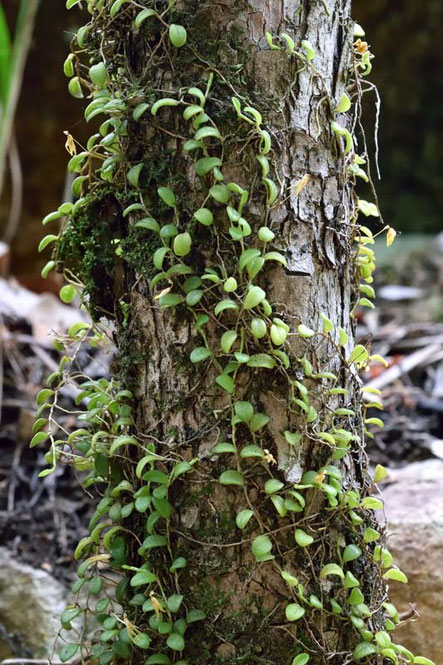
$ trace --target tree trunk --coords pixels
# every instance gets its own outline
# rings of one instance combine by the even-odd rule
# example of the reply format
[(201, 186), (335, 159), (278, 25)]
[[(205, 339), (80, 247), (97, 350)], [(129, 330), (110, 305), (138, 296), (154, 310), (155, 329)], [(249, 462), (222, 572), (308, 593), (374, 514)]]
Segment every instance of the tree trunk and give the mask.
[[(363, 541), (364, 530), (375, 523), (363, 500), (372, 491), (364, 453), (364, 425), (355, 363), (346, 360), (354, 347), (351, 311), (358, 297), (356, 199), (349, 170), (355, 154), (344, 144), (346, 117), (335, 112), (353, 71), (351, 0), (207, 0), (182, 0), (159, 20), (151, 15), (136, 29), (134, 20), (144, 6), (166, 9), (163, 2), (125, 3), (112, 19), (100, 6), (94, 13), (87, 46), (94, 59), (103, 57), (112, 94), (130, 106), (127, 127), (118, 126), (120, 158), (102, 168), (102, 182), (92, 183), (92, 195), (82, 220), (67, 227), (61, 258), (75, 245), (85, 252), (92, 236), (100, 250), (82, 271), (96, 313), (115, 311), (119, 380), (135, 394), (135, 438), (143, 448), (130, 446), (122, 459), (124, 476), (150, 498), (121, 523), (141, 541), (148, 535), (138, 552), (135, 538), (127, 537), (127, 564), (149, 567), (158, 580), (144, 589), (146, 612), (123, 597), (127, 620), (151, 637), (148, 655), (159, 653), (193, 663), (289, 664), (299, 654), (308, 654), (311, 664), (343, 665), (352, 661), (354, 644), (366, 640), (368, 655), (376, 651), (367, 632), (382, 628), (385, 588), (373, 559), (374, 544)], [(185, 630), (179, 622), (170, 632), (172, 620), (189, 618), (183, 644), (170, 638)], [(191, 610), (204, 611), (206, 619), (190, 623)], [(153, 471), (169, 476), (167, 497), (162, 480)], [(184, 596), (179, 609), (165, 600)], [(164, 22), (187, 29), (187, 43), (180, 28), (168, 29)], [(178, 557), (186, 558), (186, 567), (175, 570)], [(140, 458), (146, 466), (133, 473)]]

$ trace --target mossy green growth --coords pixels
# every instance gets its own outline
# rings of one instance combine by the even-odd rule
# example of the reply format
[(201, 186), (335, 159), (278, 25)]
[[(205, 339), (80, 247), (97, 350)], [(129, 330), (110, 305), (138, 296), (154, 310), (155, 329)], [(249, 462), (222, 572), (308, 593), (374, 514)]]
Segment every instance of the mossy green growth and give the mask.
[(112, 289), (115, 261), (115, 249), (113, 245), (112, 223), (104, 216), (104, 210), (115, 209), (115, 203), (111, 194), (104, 192), (97, 197), (90, 195), (87, 202), (69, 222), (61, 233), (57, 248), (56, 259), (70, 266), (84, 285), (84, 293), (90, 298), (91, 314), (94, 318), (99, 318), (103, 310), (108, 311), (113, 309)]

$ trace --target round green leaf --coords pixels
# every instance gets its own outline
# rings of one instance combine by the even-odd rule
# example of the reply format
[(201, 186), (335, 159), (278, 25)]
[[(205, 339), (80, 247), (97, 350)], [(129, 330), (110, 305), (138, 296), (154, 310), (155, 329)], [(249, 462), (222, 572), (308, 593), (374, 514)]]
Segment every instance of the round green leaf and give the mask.
[(243, 448), (240, 453), (240, 457), (244, 459), (253, 458), (259, 458), (263, 459), (264, 455), (263, 450), (259, 447), (256, 445), (248, 445)]
[(170, 568), (170, 572), (174, 572), (177, 570), (185, 568), (187, 564), (187, 560), (183, 557), (177, 557), (173, 562)]
[(360, 605), (365, 602), (364, 601), (364, 597), (360, 589), (361, 588), (357, 587), (353, 588), (350, 594), (348, 599), (348, 603), (352, 606)]
[(286, 617), (288, 621), (296, 621), (300, 619), (305, 613), (305, 609), (300, 606), (300, 605), (296, 603), (292, 603), (286, 606), (285, 613)]
[(384, 479), (387, 475), (387, 471), (386, 468), (379, 464), (378, 464), (375, 469), (373, 479), (375, 483), (377, 483)]
[(367, 359), (369, 354), (366, 348), (363, 345), (359, 344), (354, 347), (348, 359), (349, 364), (355, 363), (359, 366), (363, 364)]
[(151, 114), (155, 116), (160, 108), (165, 107), (163, 106), (170, 107), (176, 106), (180, 103), (178, 101), (172, 98), (162, 98), (153, 104), (151, 108)]
[(388, 648), (391, 644), (392, 643), (390, 635), (385, 631), (380, 631), (375, 634), (375, 639), (378, 645), (383, 648)]
[(195, 170), (198, 176), (203, 176), (209, 173), (213, 169), (222, 165), (222, 161), (216, 157), (205, 157), (198, 160), (195, 166)]
[(32, 448), (46, 441), (49, 435), (45, 432), (37, 432), (32, 438), (30, 442), (29, 447)]
[(335, 110), (336, 113), (342, 113), (346, 112), (350, 109), (351, 105), (351, 102), (348, 96), (344, 91)]
[(365, 529), (364, 536), (364, 542), (367, 543), (373, 542), (379, 539), (380, 537), (380, 533), (376, 530), (372, 528), (369, 527)]
[(324, 333), (328, 333), (332, 331), (334, 329), (334, 325), (333, 324), (330, 320), (325, 314), (321, 313), (320, 316), (323, 322), (323, 331)]
[(146, 570), (142, 570), (134, 575), (131, 579), (130, 585), (133, 587), (150, 584), (157, 579), (155, 575), (151, 572)]
[(213, 215), (211, 211), (209, 209), (205, 208), (200, 208), (194, 213), (194, 217), (202, 224), (206, 226), (208, 226), (212, 225), (213, 221)]
[(212, 351), (205, 347), (198, 347), (194, 349), (193, 350), (190, 355), (190, 359), (192, 363), (198, 363), (203, 361), (207, 359), (212, 356)]
[(315, 331), (309, 328), (303, 324), (298, 325), (298, 332), (302, 338), (308, 338), (312, 337), (316, 334)]
[(176, 203), (176, 199), (174, 193), (170, 188), (165, 187), (161, 187), (157, 189), (158, 193), (158, 194), (163, 201), (167, 205), (171, 207), (175, 207)]
[(251, 403), (246, 401), (237, 401), (234, 406), (234, 410), (237, 417), (243, 422), (248, 422), (251, 420), (254, 411)]
[(260, 241), (265, 243), (270, 242), (274, 239), (275, 235), (276, 234), (267, 227), (261, 227), (258, 232), (258, 237)]
[(84, 96), (79, 79), (76, 75), (69, 81), (68, 88), (70, 94), (75, 98), (82, 99)]
[(214, 313), (216, 316), (225, 310), (230, 309), (238, 309), (238, 305), (233, 300), (229, 299), (225, 299), (219, 302), (218, 302), (214, 309)]
[(219, 483), (223, 485), (231, 485), (244, 486), (245, 482), (242, 473), (236, 470), (228, 470), (223, 472), (219, 478)]
[(306, 653), (302, 653), (297, 656), (293, 659), (292, 665), (305, 665), (309, 662), (310, 658), (308, 654)]
[(256, 339), (260, 339), (265, 336), (267, 331), (267, 327), (266, 323), (263, 319), (255, 317), (251, 322), (251, 330), (252, 334)]
[(362, 642), (355, 647), (353, 654), (356, 660), (360, 660), (372, 654), (376, 653), (376, 648), (374, 645), (367, 642)]
[(142, 649), (146, 649), (149, 648), (151, 642), (151, 638), (145, 633), (137, 633), (133, 638), (133, 643), (138, 647)]
[(276, 363), (274, 358), (268, 354), (261, 353), (259, 354), (255, 354), (251, 356), (247, 363), (249, 367), (260, 368), (264, 368), (271, 369), (275, 367)]
[(352, 588), (357, 587), (359, 586), (359, 582), (355, 576), (349, 571), (348, 570), (345, 577), (344, 586), (346, 588)]
[(360, 557), (362, 553), (362, 551), (360, 547), (354, 544), (347, 545), (343, 553), (343, 561), (345, 562), (349, 562), (354, 560)]
[(168, 656), (164, 654), (156, 653), (149, 657), (146, 661), (146, 665), (170, 665), (171, 661)]
[(220, 343), (221, 348), (224, 353), (229, 353), (234, 343), (238, 336), (236, 330), (228, 330), (223, 334), (221, 338)]
[(232, 277), (229, 277), (225, 282), (223, 287), (225, 292), (229, 293), (234, 292), (237, 288), (238, 284), (236, 279)]
[(286, 340), (288, 332), (281, 326), (277, 325), (273, 323), (270, 329), (270, 334), (272, 342), (275, 346), (281, 346)]
[(199, 289), (194, 289), (196, 290), (191, 290), (186, 296), (186, 302), (189, 307), (193, 307), (199, 303), (203, 296), (203, 292)]
[(186, 623), (189, 624), (199, 621), (201, 621), (205, 619), (207, 615), (206, 614), (203, 610), (198, 609), (194, 609), (189, 611), (186, 617)]
[(172, 633), (168, 638), (166, 642), (168, 647), (173, 650), (176, 651), (183, 651), (185, 646), (185, 642), (183, 637), (180, 634), (176, 633)]
[(64, 663), (72, 659), (75, 654), (76, 654), (80, 647), (80, 645), (78, 644), (74, 644), (70, 643), (72, 644), (65, 644), (60, 651), (59, 658), (60, 656), (60, 661)]
[(299, 433), (292, 432), (288, 430), (287, 429), (284, 433), (285, 438), (288, 443), (293, 446), (297, 446), (300, 442), (302, 435)]
[(141, 103), (137, 105), (135, 109), (133, 111), (132, 116), (134, 120), (139, 120), (142, 115), (148, 110), (149, 106), (149, 104), (145, 102), (146, 103)]
[(249, 427), (252, 432), (255, 432), (261, 429), (267, 425), (270, 419), (268, 415), (264, 413), (255, 413), (249, 423)]
[(173, 244), (174, 253), (180, 257), (186, 256), (190, 252), (192, 243), (192, 238), (188, 232), (184, 232), (179, 234), (175, 236)]
[(322, 609), (323, 607), (323, 605), (319, 598), (313, 594), (311, 594), (309, 600), (310, 605), (315, 608), (318, 609)]
[(234, 445), (232, 443), (226, 442), (220, 442), (215, 445), (213, 449), (214, 453), (221, 454), (226, 453), (231, 454), (235, 453), (236, 449)]
[(160, 232), (160, 226), (156, 220), (152, 218), (144, 218), (139, 220), (133, 225), (137, 228), (141, 228), (152, 231), (158, 233)]
[(59, 296), (62, 301), (67, 304), (71, 303), (75, 298), (77, 294), (77, 292), (74, 286), (72, 285), (65, 285), (60, 289)]
[(306, 547), (310, 545), (311, 545), (314, 540), (314, 539), (311, 535), (307, 534), (304, 530), (300, 529), (296, 529), (295, 534), (295, 539), (297, 543), (300, 547)]
[(59, 239), (58, 238), (59, 236), (52, 234), (48, 234), (41, 240), (38, 247), (38, 251), (39, 253), (43, 251), (48, 245), (54, 242)]
[(139, 28), (146, 19), (151, 17), (154, 16), (158, 16), (158, 14), (152, 9), (145, 9), (138, 13), (135, 20), (135, 24), (136, 28)]
[(170, 611), (174, 613), (176, 613), (179, 609), (182, 603), (183, 599), (183, 595), (177, 594), (172, 594), (167, 600), (167, 606)]
[(272, 542), (267, 535), (260, 535), (253, 540), (252, 547), (252, 551), (257, 561), (261, 562), (270, 560), (274, 558), (270, 553), (272, 549)]
[(178, 48), (182, 47), (187, 41), (187, 34), (186, 30), (183, 26), (175, 24), (171, 24), (169, 28), (169, 34), (170, 40), (173, 45)]
[(247, 310), (251, 309), (259, 305), (266, 297), (266, 292), (258, 286), (251, 286), (248, 292), (244, 301), (244, 309)]
[(320, 579), (324, 579), (331, 575), (336, 575), (343, 579), (345, 576), (343, 571), (341, 567), (334, 563), (330, 563), (325, 565), (320, 572)]
[(230, 197), (230, 193), (226, 186), (221, 184), (213, 185), (210, 190), (210, 194), (217, 202), (224, 203), (228, 203)]
[(143, 163), (139, 163), (131, 168), (127, 173), (127, 177), (128, 181), (133, 187), (137, 188), (138, 186), (140, 174), (143, 167)]
[(99, 63), (94, 65), (89, 69), (89, 75), (92, 81), (97, 88), (101, 89), (106, 86), (108, 76), (106, 68), (104, 62)]
[[(217, 138), (221, 138), (220, 133), (217, 128), (210, 126), (206, 126), (208, 127), (203, 127), (196, 132), (195, 137), (194, 135), (195, 140), (200, 141), (206, 138), (211, 138), (209, 137)], [(221, 164), (216, 165), (221, 167)]]
[(365, 497), (361, 503), (361, 506), (368, 509), (377, 510), (383, 509), (383, 505), (382, 501), (374, 497)]
[(237, 514), (236, 519), (236, 524), (239, 529), (244, 529), (252, 517), (253, 515), (253, 511), (248, 509), (244, 509)]
[(217, 384), (218, 385), (224, 390), (230, 394), (233, 394), (235, 388), (235, 384), (233, 378), (226, 374), (222, 374), (222, 375), (217, 376), (215, 380)]
[(390, 579), (404, 583), (408, 583), (408, 580), (406, 575), (400, 570), (396, 568), (391, 568), (391, 569), (385, 572), (383, 576), (383, 579)]
[(264, 488), (266, 493), (268, 494), (272, 494), (279, 491), (280, 490), (284, 487), (284, 483), (277, 479), (273, 478), (268, 480), (265, 484)]
[(70, 625), (73, 620), (82, 612), (82, 609), (78, 608), (67, 608), (62, 614), (60, 619), (62, 624), (66, 629), (70, 629)]

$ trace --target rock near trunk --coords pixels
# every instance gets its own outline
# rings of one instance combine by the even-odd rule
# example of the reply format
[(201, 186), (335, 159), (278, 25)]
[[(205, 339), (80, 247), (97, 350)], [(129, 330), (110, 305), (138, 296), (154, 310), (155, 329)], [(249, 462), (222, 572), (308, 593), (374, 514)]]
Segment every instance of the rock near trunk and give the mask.
[(15, 559), (13, 554), (4, 548), (0, 548), (0, 658), (21, 657), (47, 658), (52, 654), (57, 634), (60, 627), (60, 615), (66, 604), (66, 588), (45, 571), (28, 566)]
[(400, 613), (407, 614), (413, 605), (421, 617), (420, 620), (412, 620), (398, 630), (397, 640), (413, 651), (422, 651), (426, 648), (426, 655), (437, 663), (441, 661), (441, 654), (443, 650), (443, 635), (441, 629), (443, 621), (443, 606), (442, 602), (443, 584), (443, 463), (439, 460), (430, 460), (416, 463), (391, 473), (389, 478), (391, 482), (384, 491), (390, 536), (388, 544), (399, 566), (408, 577), (409, 584), (405, 585), (393, 582), (391, 586), (392, 597)]

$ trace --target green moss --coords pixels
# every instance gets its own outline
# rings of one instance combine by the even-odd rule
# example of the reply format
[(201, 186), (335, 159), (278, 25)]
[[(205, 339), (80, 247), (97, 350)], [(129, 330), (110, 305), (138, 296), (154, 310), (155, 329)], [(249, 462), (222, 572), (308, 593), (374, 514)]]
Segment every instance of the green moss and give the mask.
[(112, 243), (112, 233), (109, 222), (103, 213), (105, 200), (109, 200), (110, 196), (107, 191), (102, 198), (91, 197), (87, 204), (81, 208), (74, 218), (70, 220), (61, 235), (58, 245), (57, 258), (63, 265), (76, 273), (84, 285), (85, 294), (90, 298), (92, 316), (99, 317), (102, 310), (112, 311), (113, 307), (112, 290), (115, 256), (115, 249)]
[(115, 368), (118, 380), (130, 390), (132, 390), (137, 387), (138, 383), (137, 365), (148, 361), (151, 351), (149, 346), (141, 350), (133, 350), (127, 349), (121, 352), (117, 360)]
[[(203, 663), (255, 665), (259, 664), (274, 665), (291, 662), (298, 651), (289, 645), (287, 640), (278, 640), (278, 633), (272, 628), (282, 617), (260, 607), (263, 601), (263, 596), (249, 596), (238, 608), (234, 590), (226, 594), (220, 590), (220, 582), (216, 579), (211, 583), (206, 580), (200, 583), (194, 592), (193, 601), (206, 612), (210, 620), (198, 626), (197, 631), (191, 627), (187, 633), (187, 653), (193, 662)], [(305, 636), (309, 644), (309, 637)]]
[(153, 253), (161, 244), (158, 236), (148, 231), (141, 229), (131, 229), (128, 236), (120, 241), (121, 256), (135, 272), (146, 279), (151, 279), (157, 271), (153, 265), (152, 260)]

